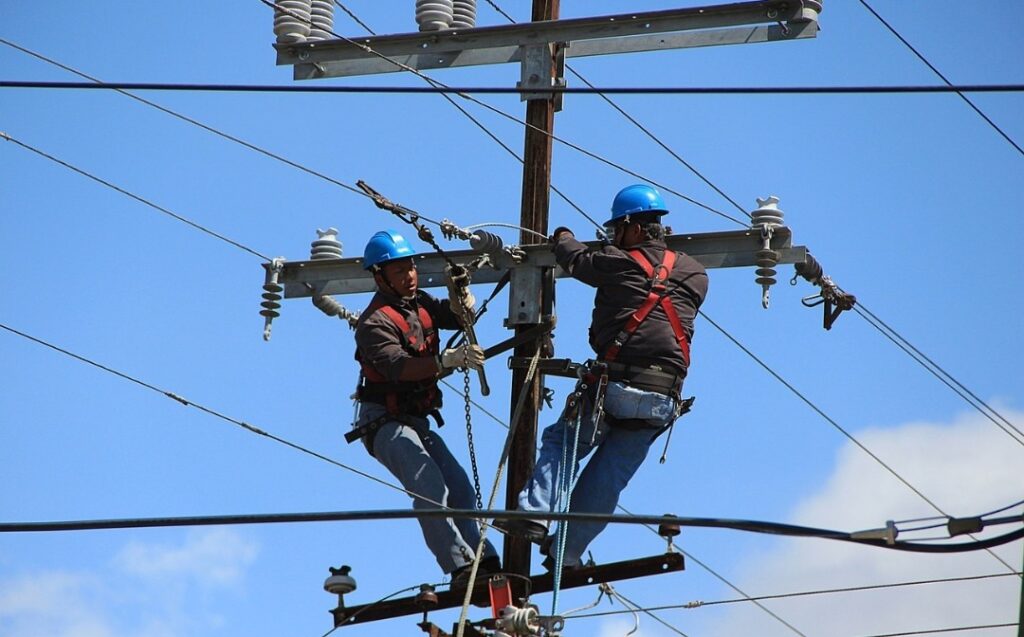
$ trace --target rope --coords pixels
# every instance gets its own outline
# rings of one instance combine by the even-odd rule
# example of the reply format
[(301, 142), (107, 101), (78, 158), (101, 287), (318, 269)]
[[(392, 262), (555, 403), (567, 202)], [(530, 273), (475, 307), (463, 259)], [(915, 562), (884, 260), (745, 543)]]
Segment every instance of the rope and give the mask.
[[(571, 496), (576, 477), (576, 468), (579, 436), (582, 422), (581, 391), (587, 387), (582, 381), (576, 392), (576, 398), (573, 439), (570, 458), (565, 457), (568, 451), (568, 427), (563, 428), (563, 438), (562, 461), (560, 474), (561, 490), (561, 513), (569, 513)], [(556, 538), (556, 544), (555, 567), (553, 581), (552, 615), (557, 615), (557, 606), (561, 583), (561, 578), (564, 559), (565, 547), (569, 523), (567, 520), (559, 523)]]

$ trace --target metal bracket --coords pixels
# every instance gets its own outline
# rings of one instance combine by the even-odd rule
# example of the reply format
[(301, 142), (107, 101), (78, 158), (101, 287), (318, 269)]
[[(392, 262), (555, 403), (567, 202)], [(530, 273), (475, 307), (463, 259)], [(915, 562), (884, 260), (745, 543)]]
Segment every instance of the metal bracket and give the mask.
[[(556, 43), (525, 44), (520, 47), (521, 80), (517, 84), (517, 88), (525, 90), (520, 95), (521, 101), (536, 100), (555, 100), (555, 111), (561, 111), (562, 94), (546, 90), (552, 87), (563, 88), (567, 85), (564, 77), (565, 55), (566, 43), (555, 42)], [(537, 89), (534, 93), (524, 89)]]

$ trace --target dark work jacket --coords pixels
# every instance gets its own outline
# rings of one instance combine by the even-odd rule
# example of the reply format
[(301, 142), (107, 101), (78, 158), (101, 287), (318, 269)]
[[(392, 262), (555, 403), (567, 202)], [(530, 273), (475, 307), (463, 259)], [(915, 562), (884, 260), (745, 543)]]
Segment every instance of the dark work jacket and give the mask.
[[(397, 382), (406, 360), (413, 357), (403, 345), (402, 331), (381, 311), (370, 314), (364, 311), (358, 320), (355, 331), (356, 348), (362, 361), (368, 364), (390, 381)], [(435, 329), (457, 329), (461, 327), (447, 300), (438, 300), (420, 289), (414, 300), (406, 300), (389, 293), (378, 291), (367, 308), (382, 304), (389, 304), (396, 308), (408, 323), (418, 342), (423, 342), (424, 335), (417, 311), (417, 305), (421, 305), (432, 317)]]
[[(557, 263), (574, 278), (597, 289), (588, 340), (598, 357), (602, 357), (634, 312), (648, 296), (649, 278), (640, 265), (625, 251), (613, 246), (589, 249), (569, 233), (562, 233), (553, 248)], [(666, 372), (686, 376), (687, 366), (664, 311), (656, 306), (621, 349), (616, 359), (618, 363), (646, 367), (655, 366)], [(707, 293), (708, 278), (704, 267), (692, 257), (680, 252), (666, 284), (673, 305), (688, 336), (692, 340), (694, 318)], [(640, 250), (655, 268), (661, 261), (667, 246), (664, 241), (649, 240), (630, 248)]]

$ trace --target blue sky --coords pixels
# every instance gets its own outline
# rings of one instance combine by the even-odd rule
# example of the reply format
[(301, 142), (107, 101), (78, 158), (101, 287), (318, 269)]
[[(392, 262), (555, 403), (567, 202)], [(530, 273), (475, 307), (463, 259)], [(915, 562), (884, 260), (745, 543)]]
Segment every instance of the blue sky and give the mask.
[[(797, 244), (809, 247), (835, 281), (1014, 424), (1024, 424), (1021, 339), (1020, 189), (1024, 158), (954, 95), (792, 96), (620, 96), (614, 100), (749, 211), (759, 196), (778, 195)], [(302, 300), (286, 301), (270, 342), (261, 340), (261, 260), (11, 143), (1, 144), (0, 240), (7, 265), (0, 322), (389, 481), (391, 477), (359, 448), (344, 444), (356, 376), (351, 331)], [(0, 522), (406, 508), (406, 496), (4, 331), (0, 333)], [(320, 589), (329, 565), (350, 564), (360, 586), (350, 603), (370, 602), (403, 587), (442, 579), (412, 521), (0, 535), (0, 633), (7, 635), (118, 636), (321, 635), (330, 628), (331, 597)], [(935, 512), (708, 323), (699, 321), (687, 389), (698, 405), (675, 429), (667, 464), (657, 464), (658, 446), (621, 500), (631, 512), (762, 519), (854, 530)], [(793, 269), (783, 266), (767, 312), (750, 269), (713, 270), (705, 313), (928, 497), (955, 516), (980, 513), (1024, 498), (1023, 449), (855, 314), (844, 314), (830, 332), (822, 331), (820, 311), (799, 304), (815, 288), (786, 285)], [(0, 131), (265, 254), (303, 261), (318, 228), (338, 227), (347, 257), (357, 255), (372, 232), (399, 223), (358, 196), (113, 92), (2, 89)], [(428, 217), (461, 223), (518, 222), (521, 166), (439, 96), (145, 93), (146, 98), (346, 183), (360, 179)], [(0, 37), (106, 81), (291, 84), (290, 68), (275, 67), (270, 10), (257, 0), (212, 3), (0, 3)], [(938, 79), (855, 0), (826, 2), (817, 40), (572, 60), (574, 68), (597, 86), (730, 86), (936, 84)], [(681, 547), (750, 595), (1005, 572), (991, 555), (908, 556), (811, 540), (789, 541), (724, 531), (692, 530), (681, 536)], [(764, 603), (804, 634), (859, 635), (1016, 621), (1021, 580), (1005, 578)], [(1008, 0), (986, 3), (983, 17), (964, 12), (962, 3), (873, 1), (873, 6), (955, 84), (1023, 83), (1022, 4)], [(595, 96), (570, 95), (556, 121), (556, 134), (731, 215), (736, 210)], [(552, 182), (593, 217), (603, 217), (616, 190), (637, 180), (556, 142)], [(748, 603), (661, 612), (661, 617), (689, 635), (793, 635), (795, 631)], [(735, 592), (692, 560), (684, 573), (618, 584), (623, 595), (646, 606), (729, 599)], [(557, 355), (584, 358), (591, 290), (566, 280), (558, 283)], [(665, 544), (646, 530), (625, 526), (608, 530), (592, 546), (595, 559), (606, 562), (659, 553)], [(413, 3), (355, 1), (347, 5), (379, 33), (413, 30)], [(75, 81), (67, 72), (0, 43), (0, 78)], [(1019, 144), (1024, 140), (1024, 97), (986, 93), (971, 98)], [(490, 484), (506, 430), (476, 410), (474, 428), (483, 483)], [(667, 194), (675, 232), (735, 230), (737, 225)], [(433, 73), (447, 84), (511, 86), (520, 72), (511, 65)], [(563, 17), (669, 8), (664, 2), (564, 2)], [(474, 399), (505, 419), (510, 407), (503, 359), (487, 364), (493, 394)], [(567, 634), (622, 635), (633, 625), (626, 617), (571, 620)], [(514, 149), (522, 147), (522, 126), (468, 103), (466, 107)], [(458, 393), (448, 391), (446, 439), (459, 458), (467, 458)], [(550, 222), (591, 234), (589, 222), (554, 196)], [(485, 344), (503, 339), (504, 295), (477, 329)], [(408, 618), (345, 629), (365, 636), (418, 632)], [(329, 83), (420, 86), (415, 76), (392, 74)], [(592, 602), (597, 591), (582, 588), (562, 595), (563, 610)], [(486, 96), (483, 100), (520, 117), (525, 110), (515, 96)], [(529, 18), (529, 2), (499, 3), (519, 21)], [(676, 635), (645, 616), (639, 635)], [(353, 36), (362, 30), (339, 12), (335, 30)], [(479, 25), (501, 24), (501, 17), (481, 2)], [(996, 552), (1019, 568), (1021, 542)], [(369, 301), (363, 294), (338, 299), (355, 311)], [(961, 633), (999, 637), (1016, 633), (1004, 628)], [(455, 615), (437, 612), (433, 621), (449, 626)]]

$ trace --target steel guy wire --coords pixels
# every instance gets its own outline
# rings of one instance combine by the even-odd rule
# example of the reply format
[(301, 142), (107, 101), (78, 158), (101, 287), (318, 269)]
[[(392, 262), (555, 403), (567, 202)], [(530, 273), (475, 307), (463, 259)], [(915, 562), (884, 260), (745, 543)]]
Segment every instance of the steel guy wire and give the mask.
[(978, 411), (1015, 440), (1019, 444), (1024, 445), (1024, 441), (1010, 432), (1010, 428), (1024, 439), (1024, 433), (999, 412), (994, 409), (970, 390), (934, 361), (917, 348), (890, 326), (873, 313), (859, 301), (853, 308), (869, 324), (892, 341), (913, 359), (934, 375)]
[[(858, 592), (943, 583), (955, 583), (1009, 577), (1022, 574), (1018, 572), (968, 576), (911, 581), (874, 585), (868, 585), (764, 595), (753, 597), (716, 600), (707, 602), (697, 601), (684, 604), (678, 604), (646, 607), (645, 610), (655, 611), (676, 610), (693, 610), (707, 606), (731, 604), (743, 602), (773, 599), (781, 599), (829, 594), (836, 594)], [(609, 616), (623, 613), (623, 611), (602, 611), (573, 616), (573, 619)]]
[[(860, 0), (861, 4), (940, 79), (949, 87), (955, 86), (892, 26), (864, 0)], [(965, 95), (960, 90), (956, 91), (965, 102), (987, 123), (1024, 157), (1024, 150), (1006, 133), (997, 125), (977, 106)]]
[(270, 433), (243, 421), (226, 415), (212, 409), (191, 401), (173, 392), (162, 389), (146, 382), (41, 339), (0, 323), (0, 328), (21, 337), (117, 376), (170, 398), (185, 406), (189, 406), (243, 428), (249, 431), (336, 466), (415, 498), (437, 506), (442, 509), (448, 509), (448, 507), (429, 498), (412, 492), (336, 460)]
[(859, 637), (906, 637), (916, 635), (922, 635), (957, 632), (961, 632), (971, 630), (979, 630), (1009, 627), (1016, 627), (1020, 624), (1014, 621), (1013, 623), (993, 624), (943, 628), (939, 629), (929, 629), (905, 632), (901, 632), (858, 636)]
[[(477, 118), (449, 95), (441, 94), (447, 101), (458, 110), (491, 139), (521, 164), (525, 164), (525, 160), (514, 150), (489, 129)], [(553, 184), (549, 183), (549, 189), (556, 194), (571, 207), (597, 227), (602, 227), (578, 205)], [(375, 31), (361, 21), (349, 10), (343, 7), (346, 12), (353, 16), (364, 29), (372, 35), (376, 35)], [(434, 86), (432, 79), (420, 73), (416, 73), (430, 85)], [(343, 6), (339, 0), (335, 0), (336, 4)]]
[[(530, 123), (466, 93), (457, 93), (460, 97), (507, 119), (538, 132), (589, 157), (625, 173), (647, 182), (688, 202), (720, 216), (727, 218), (745, 227), (747, 224), (709, 206), (672, 188), (606, 158)], [(451, 88), (443, 83), (404, 63), (379, 52), (367, 45), (330, 31), (331, 35), (369, 54), (396, 66), (402, 70), (410, 72), (428, 82), (432, 86), (442, 88)], [(310, 20), (285, 7), (276, 7), (272, 0), (257, 0), (268, 7), (282, 12), (303, 22), (310, 22)]]
[[(735, 585), (708, 565), (694, 556), (689, 552), (676, 545), (672, 544), (689, 560), (696, 563), (709, 573), (738, 593), (746, 598), (751, 600), (757, 607), (801, 637), (808, 637), (804, 633), (759, 602), (750, 597), (747, 593)], [(628, 515), (634, 514), (618, 503), (617, 508)], [(657, 530), (650, 525), (645, 525), (644, 526), (653, 533), (661, 537)]]
[(101, 178), (15, 138), (5, 132), (0, 132), (0, 139), (6, 140), (92, 180), (116, 191), (211, 236), (269, 262), (272, 258), (218, 233), (172, 211)]
[[(943, 510), (868, 448), (780, 375), (742, 344), (726, 330), (708, 316), (705, 312), (698, 310), (699, 314), (771, 375), (858, 447), (873, 459), (939, 513), (947, 517), (952, 517)], [(990, 549), (986, 549), (993, 557), (1011, 571), (1017, 570)]]
[[(613, 108), (674, 158), (735, 207), (749, 219), (750, 215), (746, 210), (708, 179), (692, 165), (674, 151), (658, 137), (615, 102), (599, 91), (598, 95), (603, 99)], [(514, 19), (497, 5), (493, 0), (486, 0), (488, 4), (511, 23), (517, 23)], [(577, 78), (586, 84), (589, 88), (594, 89), (594, 85), (566, 62), (566, 68)]]

